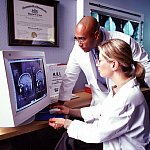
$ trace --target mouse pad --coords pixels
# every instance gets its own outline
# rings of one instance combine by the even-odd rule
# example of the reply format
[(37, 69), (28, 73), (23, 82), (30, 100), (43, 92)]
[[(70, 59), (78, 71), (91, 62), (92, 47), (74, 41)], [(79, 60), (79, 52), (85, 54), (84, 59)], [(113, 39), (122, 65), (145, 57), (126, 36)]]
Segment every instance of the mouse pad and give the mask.
[(63, 114), (50, 114), (49, 112), (49, 108), (45, 108), (39, 112), (35, 115), (35, 120), (40, 121), (49, 120), (49, 118), (65, 118), (65, 115)]

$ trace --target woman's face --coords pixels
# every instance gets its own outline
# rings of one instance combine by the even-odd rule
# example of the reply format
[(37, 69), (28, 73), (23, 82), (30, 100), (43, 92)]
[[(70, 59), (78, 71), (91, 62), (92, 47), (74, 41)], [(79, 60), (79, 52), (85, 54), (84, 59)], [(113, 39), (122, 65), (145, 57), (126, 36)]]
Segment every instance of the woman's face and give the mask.
[(106, 77), (111, 78), (113, 72), (112, 68), (113, 64), (113, 61), (109, 61), (104, 58), (103, 55), (100, 54), (99, 56), (99, 60), (97, 64), (98, 70), (99, 72), (102, 77)]

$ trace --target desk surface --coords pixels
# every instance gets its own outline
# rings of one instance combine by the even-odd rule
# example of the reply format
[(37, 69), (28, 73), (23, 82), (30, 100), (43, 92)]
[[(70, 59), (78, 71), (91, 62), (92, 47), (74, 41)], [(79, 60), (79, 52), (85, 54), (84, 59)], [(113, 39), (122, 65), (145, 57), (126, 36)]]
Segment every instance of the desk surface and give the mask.
[(64, 105), (69, 107), (72, 108), (79, 108), (89, 106), (91, 102), (92, 96), (92, 95), (86, 92), (80, 92), (76, 94), (80, 97), (78, 98), (76, 98), (66, 102), (65, 103)]
[(33, 121), (33, 122), (27, 125), (25, 125), (17, 127), (16, 127), (0, 128), (0, 140), (2, 140), (13, 137), (19, 135), (27, 133), (34, 131), (39, 130), (43, 128), (45, 128), (49, 126), (48, 123), (48, 121)]
[[(27, 133), (38, 130), (48, 127), (49, 127), (48, 122), (49, 121), (33, 121), (33, 122), (27, 125), (25, 125), (17, 127), (0, 128), (0, 140), (2, 140), (16, 136)], [(86, 106), (88, 106), (90, 104), (91, 98), (91, 94), (84, 92), (80, 92), (76, 94), (80, 97), (79, 98), (73, 99), (67, 102), (65, 102), (65, 105), (72, 108), (80, 108)]]

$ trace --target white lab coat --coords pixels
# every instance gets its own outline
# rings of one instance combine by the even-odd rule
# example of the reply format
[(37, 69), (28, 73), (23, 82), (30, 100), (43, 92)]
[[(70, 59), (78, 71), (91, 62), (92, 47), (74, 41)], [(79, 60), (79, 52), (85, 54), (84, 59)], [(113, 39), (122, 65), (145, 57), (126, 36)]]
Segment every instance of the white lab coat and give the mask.
[[(59, 99), (63, 101), (68, 100), (70, 100), (73, 88), (78, 78), (79, 74), (81, 70), (83, 71), (86, 77), (88, 83), (91, 87), (92, 91), (92, 98), (91, 105), (97, 105), (98, 103), (102, 103), (108, 94), (109, 92), (109, 90), (105, 89), (103, 85), (101, 83), (100, 87), (98, 86), (97, 81), (97, 76), (95, 64), (93, 58), (92, 53), (91, 51), (86, 53), (78, 46), (78, 43), (75, 43), (74, 47), (70, 55), (66, 71), (64, 76), (63, 81), (60, 88)], [(102, 30), (105, 35), (107, 41), (109, 39), (113, 39), (117, 38), (122, 39), (131, 45), (133, 56), (134, 60), (140, 61), (144, 66), (146, 69), (146, 80), (149, 84), (150, 86), (150, 63), (148, 59), (148, 55), (147, 54), (142, 47), (141, 47), (129, 36), (120, 32), (110, 32), (103, 30)], [(112, 86), (108, 84), (110, 83), (106, 78), (106, 80), (108, 87)]]
[[(127, 83), (123, 86), (120, 89), (113, 97), (112, 90), (108, 96), (105, 100), (101, 106), (101, 104), (94, 106), (89, 107), (81, 108), (81, 114), (85, 122), (80, 121), (76, 120), (72, 121), (67, 131), (69, 137), (80, 140), (87, 143), (99, 143), (103, 142), (103, 149), (106, 150), (144, 150), (145, 145), (149, 142), (150, 128), (149, 116), (149, 112), (147, 104), (143, 95), (141, 92), (136, 79), (132, 79)], [(93, 121), (93, 123), (90, 122)]]

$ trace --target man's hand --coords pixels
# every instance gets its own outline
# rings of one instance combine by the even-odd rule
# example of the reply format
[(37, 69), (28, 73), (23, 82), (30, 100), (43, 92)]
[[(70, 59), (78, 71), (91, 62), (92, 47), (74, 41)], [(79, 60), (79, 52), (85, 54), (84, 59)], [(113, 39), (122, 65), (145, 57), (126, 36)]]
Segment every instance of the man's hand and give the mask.
[(61, 109), (54, 114), (62, 114), (69, 115), (70, 108), (63, 105), (58, 105), (56, 106), (52, 107), (54, 108), (56, 108)]

